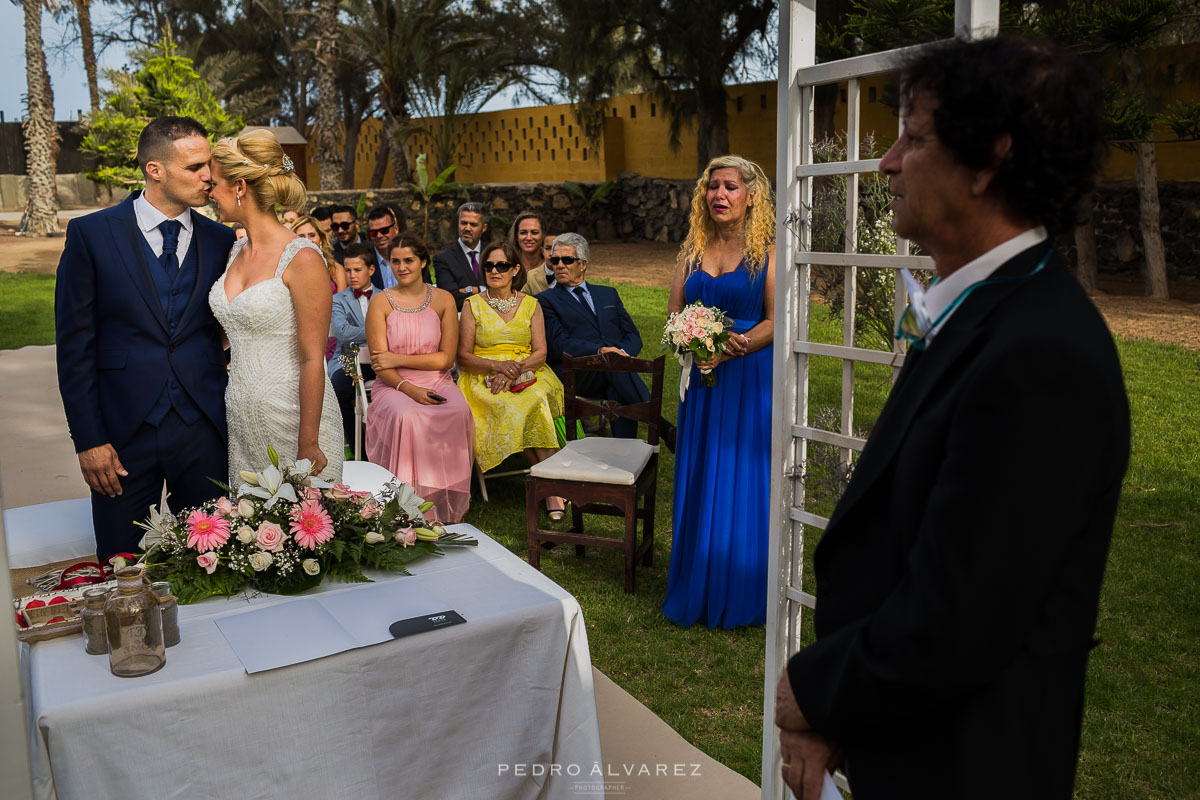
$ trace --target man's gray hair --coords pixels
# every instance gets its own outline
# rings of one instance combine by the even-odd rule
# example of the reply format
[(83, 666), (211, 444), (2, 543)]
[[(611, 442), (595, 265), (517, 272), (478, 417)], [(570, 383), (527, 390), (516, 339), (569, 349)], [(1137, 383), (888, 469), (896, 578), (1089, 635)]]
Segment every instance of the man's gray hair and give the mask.
[(461, 219), (463, 212), (477, 214), (486, 217), (485, 207), (483, 203), (474, 201), (469, 201), (462, 204), (458, 209), (456, 219)]
[(589, 260), (589, 248), (587, 240), (581, 235), (573, 232), (559, 234), (554, 241), (552, 252), (561, 246), (569, 247), (573, 247), (575, 250), (576, 257), (585, 260)]

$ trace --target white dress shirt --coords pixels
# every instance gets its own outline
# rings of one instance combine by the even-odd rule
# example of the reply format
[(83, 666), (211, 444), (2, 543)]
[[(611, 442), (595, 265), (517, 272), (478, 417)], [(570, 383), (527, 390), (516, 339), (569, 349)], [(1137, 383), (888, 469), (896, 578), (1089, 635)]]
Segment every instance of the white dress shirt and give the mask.
[[(159, 225), (170, 218), (147, 201), (144, 191), (134, 199), (134, 210), (138, 226), (156, 258), (162, 256), (163, 238)], [(173, 219), (182, 224), (178, 239), (176, 254), (181, 268), (185, 259), (193, 233), (193, 222), (190, 209), (185, 209), (183, 213)]]
[[(1036, 227), (1023, 232), (992, 249), (963, 266), (946, 278), (935, 283), (926, 290), (920, 299), (923, 303), (923, 311), (928, 320), (938, 322), (925, 334), (925, 342), (929, 344), (958, 308), (952, 306), (962, 293), (974, 284), (987, 279), (1002, 265), (1018, 254), (1046, 240), (1048, 235), (1045, 227)], [(937, 318), (949, 309), (942, 319)]]

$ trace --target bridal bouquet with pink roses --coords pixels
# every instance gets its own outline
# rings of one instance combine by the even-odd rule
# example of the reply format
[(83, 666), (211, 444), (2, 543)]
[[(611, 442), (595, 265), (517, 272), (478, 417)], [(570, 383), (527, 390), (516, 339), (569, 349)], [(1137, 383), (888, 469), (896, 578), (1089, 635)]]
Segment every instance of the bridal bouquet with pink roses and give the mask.
[(330, 484), (311, 475), (311, 461), (282, 462), (272, 447), (267, 449), (272, 465), (261, 472), (240, 471), (243, 482), (237, 494), (226, 496), (177, 513), (151, 506), (149, 520), (138, 524), (147, 531), (140, 544), (146, 553), (141, 559), (151, 580), (168, 580), (180, 603), (190, 603), (212, 595), (232, 595), (248, 589), (277, 594), (295, 594), (319, 585), (326, 577), (347, 582), (365, 582), (364, 568), (407, 573), (406, 565), (422, 556), (444, 553), (443, 548), (478, 544), (474, 538), (447, 532), (441, 524), (423, 515), (433, 507), (406, 484), (392, 482), (377, 494), (353, 491), (343, 484)]
[[(724, 350), (730, 337), (729, 321), (722, 310), (696, 301), (669, 316), (664, 329), (662, 344), (674, 354), (683, 368), (681, 388), (681, 402), (686, 389), (686, 381), (693, 361), (707, 362)], [(701, 369), (701, 379), (704, 386), (714, 386), (716, 378), (710, 370)]]

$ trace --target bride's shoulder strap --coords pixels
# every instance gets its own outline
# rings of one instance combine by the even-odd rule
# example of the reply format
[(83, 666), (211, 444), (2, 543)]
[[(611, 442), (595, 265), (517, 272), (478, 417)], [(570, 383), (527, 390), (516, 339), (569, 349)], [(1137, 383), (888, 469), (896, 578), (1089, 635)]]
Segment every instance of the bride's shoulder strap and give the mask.
[(306, 248), (310, 248), (316, 252), (324, 262), (324, 256), (319, 247), (305, 237), (297, 237), (290, 242), (281, 253), (274, 278), (280, 278), (288, 266), (295, 255), (301, 250)]
[(235, 239), (235, 240), (228, 254), (226, 265), (226, 270), (228, 270), (240, 250), (248, 240), (246, 237)]

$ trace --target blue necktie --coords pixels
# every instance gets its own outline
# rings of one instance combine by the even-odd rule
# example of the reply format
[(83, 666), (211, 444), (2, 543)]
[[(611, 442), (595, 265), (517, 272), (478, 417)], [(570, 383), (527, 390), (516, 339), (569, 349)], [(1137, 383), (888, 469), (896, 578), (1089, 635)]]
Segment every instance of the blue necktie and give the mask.
[(173, 281), (179, 269), (179, 262), (177, 254), (177, 250), (179, 235), (183, 225), (178, 220), (165, 220), (158, 227), (162, 234), (163, 240), (162, 252), (159, 258), (160, 264), (169, 279)]
[(586, 295), (586, 291), (582, 285), (573, 288), (572, 291), (574, 293), (581, 305), (595, 317), (596, 316), (594, 311), (588, 303)]

